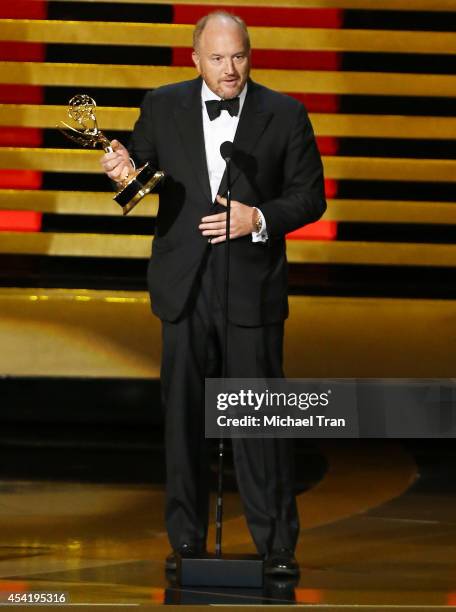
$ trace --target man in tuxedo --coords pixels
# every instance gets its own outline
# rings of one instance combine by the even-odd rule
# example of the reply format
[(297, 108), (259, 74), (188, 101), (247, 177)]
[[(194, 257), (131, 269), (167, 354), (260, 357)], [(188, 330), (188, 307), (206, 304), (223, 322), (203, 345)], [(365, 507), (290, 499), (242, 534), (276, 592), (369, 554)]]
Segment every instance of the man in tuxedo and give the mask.
[[(199, 21), (195, 28), (193, 59), (200, 77), (190, 81), (161, 87), (146, 94), (128, 149), (113, 140), (114, 152), (103, 155), (102, 166), (109, 177), (116, 181), (132, 170), (130, 156), (138, 164), (146, 163), (165, 172), (148, 274), (148, 281), (153, 311), (162, 320), (163, 342), (161, 381), (165, 412), (167, 484), (166, 523), (173, 552), (167, 559), (168, 570), (176, 566), (177, 555), (192, 556), (205, 552), (208, 523), (208, 449), (204, 434), (204, 378), (221, 376), (223, 315), (224, 247), (226, 228), (226, 172), (219, 146), (226, 141), (235, 141), (232, 156), (232, 207), (230, 229), (231, 273), (230, 278), (227, 374), (230, 378), (283, 377), (282, 362), (284, 322), (288, 314), (285, 234), (319, 218), (326, 208), (322, 166), (312, 128), (302, 103), (260, 85), (250, 79), (250, 41), (244, 21), (233, 15), (218, 10)], [(233, 455), (239, 489), (249, 528), (259, 553), (265, 558), (265, 573), (297, 575), (299, 571), (294, 555), (299, 529), (294, 489), (290, 439), (232, 439)]]

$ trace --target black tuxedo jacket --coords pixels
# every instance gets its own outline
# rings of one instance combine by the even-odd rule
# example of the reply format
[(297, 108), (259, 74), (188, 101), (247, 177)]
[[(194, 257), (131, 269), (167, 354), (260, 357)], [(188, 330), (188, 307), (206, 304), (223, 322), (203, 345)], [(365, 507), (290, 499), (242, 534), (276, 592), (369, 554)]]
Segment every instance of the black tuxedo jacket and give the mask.
[[(249, 81), (247, 93), (234, 141), (232, 164), (232, 199), (261, 209), (265, 218), (269, 240), (265, 243), (253, 243), (250, 235), (231, 241), (231, 264), (229, 317), (234, 324), (256, 326), (282, 321), (288, 314), (285, 234), (319, 218), (326, 209), (322, 165), (311, 125), (303, 105), (294, 99)], [(202, 120), (201, 77), (193, 80), (159, 88), (146, 94), (129, 146), (130, 153), (138, 165), (149, 161), (152, 167), (162, 169), (166, 175), (159, 192), (159, 206), (151, 259), (148, 270), (148, 281), (153, 310), (162, 320), (175, 321), (182, 315), (206, 250), (213, 249), (218, 266), (216, 276), (222, 292), (224, 243), (210, 246), (198, 228), (202, 217), (225, 208), (213, 205), (206, 161)], [(225, 194), (227, 181), (224, 176), (218, 193)]]

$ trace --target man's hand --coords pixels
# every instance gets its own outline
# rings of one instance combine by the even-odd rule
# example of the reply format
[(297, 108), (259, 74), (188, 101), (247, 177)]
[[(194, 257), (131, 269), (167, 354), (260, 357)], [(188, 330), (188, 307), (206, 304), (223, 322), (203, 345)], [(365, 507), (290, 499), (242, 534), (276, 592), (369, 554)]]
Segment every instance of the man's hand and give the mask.
[(117, 140), (112, 140), (111, 145), (114, 151), (111, 153), (107, 153), (101, 158), (100, 162), (104, 171), (110, 179), (119, 182), (133, 172), (133, 167), (130, 161), (128, 150)]
[[(256, 209), (237, 201), (231, 201), (230, 230), (230, 239), (237, 238), (251, 234), (255, 229), (255, 217)], [(227, 212), (221, 213), (203, 217), (199, 226), (203, 236), (207, 236), (211, 241), (212, 245), (226, 240), (226, 220)], [(216, 200), (220, 204), (226, 206), (228, 201), (217, 194)]]

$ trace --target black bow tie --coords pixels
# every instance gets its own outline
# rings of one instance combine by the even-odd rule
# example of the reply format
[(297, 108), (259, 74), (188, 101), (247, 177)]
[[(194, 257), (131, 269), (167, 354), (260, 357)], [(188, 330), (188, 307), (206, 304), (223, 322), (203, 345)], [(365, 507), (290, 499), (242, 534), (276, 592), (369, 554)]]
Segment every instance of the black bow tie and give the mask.
[(222, 110), (227, 110), (232, 117), (238, 115), (239, 113), (240, 102), (239, 97), (236, 97), (231, 99), (225, 100), (210, 100), (205, 102), (209, 118), (212, 121), (220, 116)]

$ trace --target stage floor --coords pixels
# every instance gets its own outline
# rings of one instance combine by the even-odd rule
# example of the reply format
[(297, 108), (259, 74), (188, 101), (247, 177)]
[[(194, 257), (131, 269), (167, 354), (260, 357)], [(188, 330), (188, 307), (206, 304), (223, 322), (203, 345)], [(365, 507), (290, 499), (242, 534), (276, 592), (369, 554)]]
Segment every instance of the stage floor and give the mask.
[[(298, 496), (302, 529), (297, 555), (301, 568), (301, 578), (296, 586), (285, 581), (267, 584), (263, 592), (207, 589), (180, 589), (165, 579), (163, 561), (169, 550), (163, 522), (163, 486), (159, 484), (127, 484), (3, 478), (0, 483), (0, 598), (5, 603), (10, 593), (45, 592), (65, 593), (69, 604), (110, 604), (125, 607), (171, 604), (304, 604), (308, 609), (353, 610), (439, 609), (456, 605), (456, 457), (449, 441), (431, 442), (427, 440), (410, 442), (346, 440), (322, 443), (319, 448), (327, 463), (327, 469), (319, 482)], [(237, 493), (226, 494), (224, 540), (224, 552), (253, 552)], [(210, 547), (215, 534), (210, 532)]]

